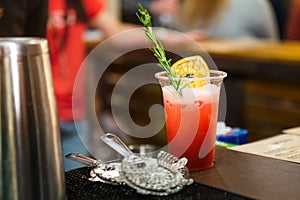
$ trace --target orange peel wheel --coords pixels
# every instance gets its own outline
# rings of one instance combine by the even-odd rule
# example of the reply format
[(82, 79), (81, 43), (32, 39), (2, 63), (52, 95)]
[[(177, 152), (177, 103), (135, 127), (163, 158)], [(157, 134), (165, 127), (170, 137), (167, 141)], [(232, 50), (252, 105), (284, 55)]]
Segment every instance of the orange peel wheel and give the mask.
[[(181, 59), (174, 63), (171, 67), (172, 71), (179, 77), (186, 77), (201, 78), (205, 78), (210, 76), (210, 71), (207, 64), (204, 59), (200, 56), (199, 55), (195, 55), (195, 56), (186, 57)], [(200, 81), (195, 81), (190, 84), (189, 87), (195, 88), (196, 87), (200, 87), (207, 84), (207, 81), (203, 80), (198, 80)]]

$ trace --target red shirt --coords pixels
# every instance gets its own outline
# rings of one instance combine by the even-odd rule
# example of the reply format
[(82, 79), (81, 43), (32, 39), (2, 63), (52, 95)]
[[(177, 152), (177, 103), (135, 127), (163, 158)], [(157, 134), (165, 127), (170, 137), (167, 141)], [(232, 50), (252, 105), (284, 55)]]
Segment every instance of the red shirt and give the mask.
[(286, 39), (293, 40), (300, 40), (300, 0), (297, 0), (292, 6), (290, 11), (290, 15), (287, 23), (286, 38)]
[[(47, 35), (50, 51), (50, 55), (52, 66), (52, 71), (55, 91), (56, 95), (59, 119), (65, 121), (73, 121), (73, 112), (76, 112), (77, 119), (84, 116), (84, 84), (82, 84), (82, 95), (80, 94), (75, 97), (76, 106), (73, 110), (72, 105), (73, 86), (78, 71), (86, 54), (86, 49), (85, 44), (82, 38), (86, 29), (86, 23), (76, 21), (76, 13), (73, 9), (66, 12), (65, 0), (49, 0), (49, 18), (47, 28)], [(92, 18), (104, 9), (105, 5), (104, 0), (82, 0), (88, 19)], [(68, 35), (64, 38), (64, 33), (66, 29), (66, 24), (68, 24)], [(66, 38), (63, 50), (60, 46), (64, 39)]]

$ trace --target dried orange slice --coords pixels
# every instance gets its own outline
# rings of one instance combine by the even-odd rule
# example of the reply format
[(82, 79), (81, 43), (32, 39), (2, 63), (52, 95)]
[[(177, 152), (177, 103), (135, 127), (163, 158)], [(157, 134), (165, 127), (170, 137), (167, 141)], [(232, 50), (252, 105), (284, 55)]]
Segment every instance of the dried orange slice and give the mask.
[[(208, 77), (210, 76), (210, 72), (206, 62), (205, 61), (201, 56), (197, 55), (196, 56), (192, 56), (183, 58), (174, 63), (171, 67), (172, 71), (177, 75), (180, 77), (202, 78)], [(199, 81), (195, 81), (188, 86), (191, 87), (200, 87), (208, 83), (206, 82), (208, 81), (201, 80)]]

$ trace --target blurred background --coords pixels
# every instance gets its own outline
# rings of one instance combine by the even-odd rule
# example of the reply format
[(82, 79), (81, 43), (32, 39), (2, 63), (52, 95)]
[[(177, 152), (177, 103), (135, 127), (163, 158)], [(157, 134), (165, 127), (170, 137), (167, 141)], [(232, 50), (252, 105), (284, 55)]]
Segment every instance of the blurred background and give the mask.
[[(247, 0), (209, 1), (186, 1), (162, 0), (165, 5), (170, 4), (169, 12), (151, 11), (151, 1), (113, 0), (107, 1), (110, 12), (116, 17), (123, 22), (140, 25), (135, 15), (138, 1), (152, 12), (154, 26), (170, 28), (185, 33), (196, 29), (201, 36), (199, 43), (211, 57), (219, 69), (227, 72), (228, 76), (224, 82), (227, 101), (225, 106), (228, 110), (220, 109), (220, 120), (226, 122), (227, 126), (245, 129), (249, 131), (248, 142), (253, 141), (282, 133), (283, 129), (300, 125), (300, 45), (297, 38), (289, 36), (298, 33), (289, 33), (290, 27), (295, 27), (296, 17), (292, 17), (298, 0)], [(145, 139), (131, 137), (124, 133), (114, 122), (111, 112), (111, 96), (115, 85), (122, 76), (131, 69), (139, 65), (150, 63), (157, 63), (156, 59), (148, 49), (140, 49), (135, 51), (128, 52), (112, 62), (103, 75), (100, 80), (95, 98), (97, 115), (100, 124), (105, 131), (116, 133), (129, 144), (136, 143), (162, 145), (166, 144), (165, 130), (163, 128), (156, 136)], [(163, 103), (160, 88), (156, 83), (139, 88), (130, 99), (129, 108), (132, 119), (139, 125), (147, 125), (150, 121), (148, 113), (150, 105)], [(97, 44), (101, 43), (101, 32), (90, 29), (87, 33), (85, 39), (87, 48), (90, 52)], [(178, 46), (173, 48), (188, 54), (202, 54), (203, 52), (188, 46)], [(168, 52), (174, 62), (181, 57)], [(147, 73), (140, 76), (151, 76)]]

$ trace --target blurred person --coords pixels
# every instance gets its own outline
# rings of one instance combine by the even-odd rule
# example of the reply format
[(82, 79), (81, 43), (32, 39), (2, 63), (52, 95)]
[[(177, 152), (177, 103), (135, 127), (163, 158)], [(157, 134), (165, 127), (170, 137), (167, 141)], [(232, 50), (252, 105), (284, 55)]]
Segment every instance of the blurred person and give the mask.
[(275, 40), (279, 39), (278, 29), (274, 12), (268, 0), (213, 0), (209, 1), (205, 0), (186, 0), (184, 1), (177, 20), (178, 22), (176, 29), (182, 31), (196, 28), (205, 30), (208, 38), (255, 38)]
[[(50, 55), (52, 66), (52, 70), (59, 117), (63, 152), (64, 156), (69, 153), (74, 152), (79, 152), (88, 156), (89, 153), (82, 143), (80, 139), (76, 128), (80, 128), (79, 132), (84, 131), (88, 133), (89, 129), (88, 123), (85, 118), (84, 94), (85, 88), (85, 84), (80, 88), (81, 94), (73, 98), (73, 88), (76, 78), (77, 73), (86, 55), (86, 48), (83, 36), (88, 27), (100, 29), (106, 38), (131, 27), (123, 24), (111, 15), (106, 9), (106, 5), (104, 0), (49, 0), (49, 8), (48, 12), (49, 16), (47, 28), (47, 37), (51, 53)], [(64, 158), (64, 167), (66, 171), (83, 165)], [(74, 108), (72, 97), (76, 103)]]
[(296, 0), (291, 4), (291, 8), (290, 11), (286, 25), (286, 35), (285, 39), (290, 40), (300, 40), (300, 0)]
[(180, 7), (180, 0), (121, 0), (121, 15), (122, 21), (132, 23), (138, 24), (140, 23), (137, 18), (136, 16), (136, 12), (138, 8), (139, 3), (151, 14), (153, 26), (157, 26), (166, 27), (168, 23), (172, 20), (172, 16), (176, 14)]
[(33, 1), (27, 0), (0, 0), (0, 37), (26, 37), (24, 36), (46, 37), (47, 12), (48, 4), (48, 0), (37, 0)]

